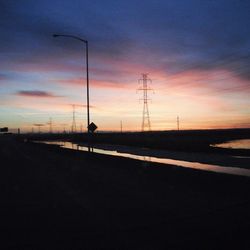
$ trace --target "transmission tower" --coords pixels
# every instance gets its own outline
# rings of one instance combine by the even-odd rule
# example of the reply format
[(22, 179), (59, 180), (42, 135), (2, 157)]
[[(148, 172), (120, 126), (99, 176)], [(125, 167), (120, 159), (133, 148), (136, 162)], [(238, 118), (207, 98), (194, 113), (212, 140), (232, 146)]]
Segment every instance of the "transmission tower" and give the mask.
[(75, 113), (75, 106), (73, 103), (72, 107), (73, 111), (72, 115), (73, 113), (72, 120), (72, 133), (76, 132), (76, 128)]
[(151, 131), (151, 126), (149, 112), (148, 105), (148, 101), (150, 100), (148, 97), (148, 91), (152, 91), (152, 89), (148, 87), (148, 82), (152, 83), (152, 80), (148, 78), (148, 74), (142, 74), (142, 79), (140, 79), (138, 80), (139, 84), (142, 84), (142, 86), (136, 90), (141, 91), (143, 91), (143, 98), (139, 99), (143, 101), (143, 106), (142, 123), (141, 130), (144, 131), (146, 130)]

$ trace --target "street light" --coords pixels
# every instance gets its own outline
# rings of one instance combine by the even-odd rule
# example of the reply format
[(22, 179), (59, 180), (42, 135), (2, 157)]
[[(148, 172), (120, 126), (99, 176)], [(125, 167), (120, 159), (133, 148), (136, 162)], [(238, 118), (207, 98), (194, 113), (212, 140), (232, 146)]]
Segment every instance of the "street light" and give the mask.
[(70, 35), (57, 34), (53, 34), (53, 37), (67, 37), (75, 39), (80, 41), (84, 43), (85, 43), (86, 47), (86, 69), (87, 91), (87, 121), (88, 127), (87, 125), (88, 132), (88, 136), (90, 132), (89, 124), (90, 126), (90, 120), (89, 103), (89, 74), (88, 57), (88, 41), (83, 39), (76, 36)]

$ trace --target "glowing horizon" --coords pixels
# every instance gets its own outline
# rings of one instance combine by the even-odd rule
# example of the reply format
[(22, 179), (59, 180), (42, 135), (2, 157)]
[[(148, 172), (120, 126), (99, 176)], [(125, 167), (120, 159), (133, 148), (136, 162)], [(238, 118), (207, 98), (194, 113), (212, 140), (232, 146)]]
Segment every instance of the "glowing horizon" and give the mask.
[[(36, 2), (35, 6), (28, 3), (1, 3), (3, 11), (2, 20), (0, 67), (0, 127), (19, 128), (25, 132), (30, 132), (36, 123), (43, 124), (42, 131), (49, 131), (48, 120), (52, 118), (54, 131), (70, 130), (72, 122), (72, 104), (78, 105), (76, 115), (77, 129), (81, 126), (86, 130), (86, 95), (85, 52), (83, 44), (69, 39), (60, 38), (54, 39), (51, 34), (57, 32), (82, 36), (89, 41), (91, 121), (98, 125), (100, 131), (120, 131), (120, 121), (122, 121), (124, 131), (141, 131), (142, 105), (139, 101), (142, 95), (136, 92), (141, 73), (148, 73), (156, 94), (150, 94), (152, 101), (149, 105), (152, 130), (176, 130), (176, 117), (180, 116), (180, 129), (243, 128), (250, 128), (250, 71), (250, 35), (246, 28), (250, 22), (246, 3), (237, 4), (237, 9), (232, 2), (198, 4), (195, 0), (180, 4), (169, 1), (162, 2), (146, 1), (143, 9), (138, 13), (138, 6), (132, 1), (110, 1), (104, 5), (101, 0), (94, 4), (90, 1), (81, 2), (64, 0), (59, 3), (46, 0)], [(199, 16), (193, 8), (199, 10)]]

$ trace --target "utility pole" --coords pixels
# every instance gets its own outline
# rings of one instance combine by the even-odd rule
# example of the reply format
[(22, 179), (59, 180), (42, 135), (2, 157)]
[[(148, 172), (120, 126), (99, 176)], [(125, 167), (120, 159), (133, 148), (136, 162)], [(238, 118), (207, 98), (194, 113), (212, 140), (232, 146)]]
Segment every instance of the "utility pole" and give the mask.
[(51, 135), (52, 133), (52, 118), (50, 118), (48, 123), (49, 127), (49, 131)]
[(177, 129), (179, 132), (179, 125), (180, 121), (179, 120), (179, 116), (177, 116)]
[(41, 126), (43, 125), (40, 124), (36, 126), (38, 126), (38, 132), (41, 133)]
[[(75, 39), (84, 43), (85, 44), (86, 54), (86, 73), (87, 91), (87, 126), (88, 138), (90, 138), (90, 119), (90, 112), (89, 95), (89, 70), (88, 53), (88, 40), (83, 39), (79, 37), (73, 35), (57, 34), (53, 34), (53, 37), (63, 37)], [(88, 149), (89, 153), (90, 151), (90, 146)], [(72, 127), (73, 129), (73, 126)]]
[(143, 75), (142, 73), (142, 79), (140, 79), (138, 80), (139, 84), (142, 84), (142, 86), (136, 90), (141, 91), (143, 91), (143, 98), (139, 99), (143, 101), (143, 107), (142, 120), (142, 124), (141, 128), (142, 132), (146, 130), (151, 131), (151, 126), (149, 113), (148, 104), (148, 100), (150, 100), (148, 97), (148, 91), (150, 91), (154, 90), (148, 87), (148, 82), (152, 83), (152, 80), (147, 77), (149, 75), (144, 73)]
[(120, 132), (122, 133), (123, 132), (123, 128), (122, 119), (120, 122)]
[(75, 133), (76, 131), (76, 127), (75, 114), (75, 105), (73, 104), (72, 106), (73, 110), (72, 123), (72, 133)]
[(38, 127), (38, 133), (41, 133), (41, 127), (45, 125), (43, 124), (33, 124), (34, 126)]

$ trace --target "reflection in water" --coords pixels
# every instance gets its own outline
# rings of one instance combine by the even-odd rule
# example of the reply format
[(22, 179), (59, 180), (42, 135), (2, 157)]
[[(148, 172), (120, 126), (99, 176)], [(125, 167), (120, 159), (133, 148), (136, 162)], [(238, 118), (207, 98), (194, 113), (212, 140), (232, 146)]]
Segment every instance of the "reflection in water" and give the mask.
[(143, 156), (143, 166), (146, 167), (150, 166), (151, 158), (151, 156)]
[[(175, 160), (167, 158), (162, 158), (139, 155), (132, 154), (128, 153), (121, 153), (114, 150), (107, 150), (95, 148), (93, 148), (93, 152), (101, 154), (117, 156), (134, 159), (139, 160), (146, 162), (148, 166), (150, 161), (151, 162), (160, 163), (166, 164), (195, 169), (210, 171), (221, 173), (233, 174), (235, 175), (250, 176), (250, 170), (248, 169), (233, 167), (225, 167), (217, 165), (207, 164), (202, 163), (185, 161), (179, 160)], [(55, 141), (39, 141), (39, 143), (43, 143), (57, 145), (62, 146), (60, 147), (76, 150), (84, 151), (88, 152), (88, 147), (78, 145), (71, 142)]]
[(250, 149), (250, 139), (243, 139), (239, 140), (234, 140), (223, 143), (211, 145), (214, 147), (224, 148), (241, 149)]
[(249, 159), (250, 157), (250, 156), (233, 156), (234, 158), (245, 159)]

